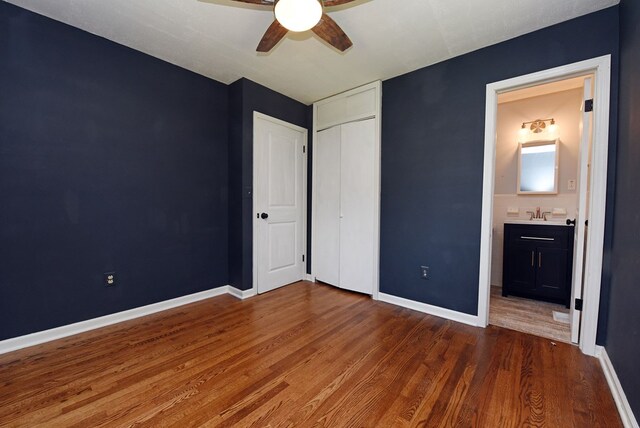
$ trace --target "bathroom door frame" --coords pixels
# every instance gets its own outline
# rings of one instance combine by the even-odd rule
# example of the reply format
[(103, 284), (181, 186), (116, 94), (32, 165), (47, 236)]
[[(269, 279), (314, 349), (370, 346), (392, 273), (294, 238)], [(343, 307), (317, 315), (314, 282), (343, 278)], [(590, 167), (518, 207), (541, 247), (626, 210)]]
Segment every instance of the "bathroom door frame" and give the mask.
[(493, 199), (495, 179), (497, 116), (497, 99), (499, 94), (519, 89), (590, 74), (594, 75), (593, 138), (593, 146), (591, 172), (591, 195), (589, 201), (589, 233), (586, 248), (582, 319), (579, 344), (581, 351), (587, 355), (596, 356), (597, 351), (596, 340), (599, 310), (603, 255), (607, 188), (611, 70), (611, 55), (606, 55), (546, 70), (491, 83), (486, 86), (486, 102), (483, 191), (479, 277), (478, 326), (485, 327), (489, 324), (489, 313), (493, 210)]

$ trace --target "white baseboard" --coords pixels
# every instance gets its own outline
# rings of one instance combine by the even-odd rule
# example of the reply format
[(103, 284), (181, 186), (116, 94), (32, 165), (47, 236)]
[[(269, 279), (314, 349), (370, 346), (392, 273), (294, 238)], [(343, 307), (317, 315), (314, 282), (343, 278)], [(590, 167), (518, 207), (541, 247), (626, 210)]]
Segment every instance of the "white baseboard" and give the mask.
[(306, 281), (315, 282), (315, 278), (311, 275), (313, 274), (305, 274), (305, 278), (304, 278)]
[(243, 300), (256, 295), (257, 294), (255, 288), (252, 288), (248, 290), (241, 290), (231, 286), (228, 286), (228, 293), (233, 296), (235, 297)]
[(256, 294), (254, 289), (242, 291), (230, 286), (226, 285), (220, 287), (136, 308), (51, 329), (0, 341), (0, 354), (2, 354), (66, 337), (140, 317), (170, 309), (191, 303), (225, 294), (229, 294), (240, 299), (246, 299)]
[(640, 428), (635, 417), (621, 385), (619, 379), (604, 347), (597, 346), (596, 351), (596, 355), (599, 359), (604, 373), (625, 428)]
[(407, 308), (439, 317), (470, 325), (474, 326), (478, 326), (478, 321), (477, 316), (467, 314), (439, 307), (411, 300), (383, 293), (378, 293), (378, 300), (384, 302), (389, 303)]

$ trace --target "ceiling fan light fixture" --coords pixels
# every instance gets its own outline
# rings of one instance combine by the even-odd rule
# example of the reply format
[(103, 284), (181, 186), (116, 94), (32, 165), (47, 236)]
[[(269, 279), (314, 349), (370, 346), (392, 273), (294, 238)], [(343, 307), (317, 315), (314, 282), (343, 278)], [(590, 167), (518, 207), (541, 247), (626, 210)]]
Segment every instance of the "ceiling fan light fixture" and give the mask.
[(301, 32), (309, 30), (317, 24), (322, 16), (322, 6), (318, 0), (279, 0), (275, 6), (275, 16), (281, 25), (290, 31), (297, 32)]

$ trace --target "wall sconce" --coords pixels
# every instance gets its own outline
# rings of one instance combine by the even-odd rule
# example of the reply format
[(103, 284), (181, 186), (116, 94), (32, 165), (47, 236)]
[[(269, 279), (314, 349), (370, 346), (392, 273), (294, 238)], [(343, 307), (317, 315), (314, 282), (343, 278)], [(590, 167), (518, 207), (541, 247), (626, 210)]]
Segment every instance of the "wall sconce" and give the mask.
[[(542, 133), (546, 131), (548, 135), (553, 136), (557, 133), (558, 128), (553, 117), (548, 119), (537, 119), (533, 121), (523, 122), (521, 127), (519, 131), (519, 139), (523, 141), (531, 134), (529, 133), (538, 134)], [(546, 122), (549, 122), (549, 125), (547, 126)]]

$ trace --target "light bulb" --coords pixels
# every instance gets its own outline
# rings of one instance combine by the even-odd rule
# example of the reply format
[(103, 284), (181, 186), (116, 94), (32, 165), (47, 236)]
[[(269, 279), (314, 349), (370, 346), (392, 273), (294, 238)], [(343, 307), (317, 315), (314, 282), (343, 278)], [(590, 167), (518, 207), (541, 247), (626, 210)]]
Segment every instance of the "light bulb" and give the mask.
[(547, 129), (548, 129), (548, 131), (549, 135), (553, 136), (557, 135), (558, 129), (558, 127), (554, 120), (551, 120), (551, 122)]
[(276, 3), (275, 10), (275, 18), (287, 29), (294, 32), (301, 32), (306, 31), (314, 27), (319, 21), (322, 16), (322, 6), (318, 0), (280, 0)]
[(529, 133), (529, 130), (523, 125), (524, 126), (520, 128), (518, 132), (518, 135), (520, 142), (524, 142), (526, 139)]

